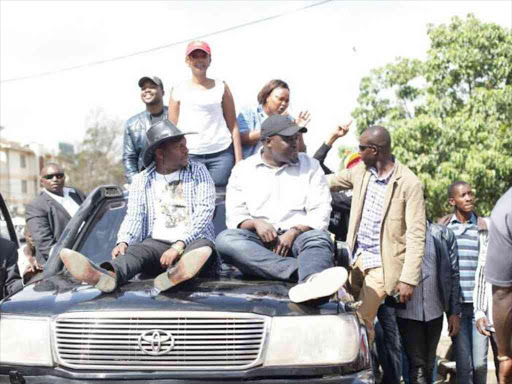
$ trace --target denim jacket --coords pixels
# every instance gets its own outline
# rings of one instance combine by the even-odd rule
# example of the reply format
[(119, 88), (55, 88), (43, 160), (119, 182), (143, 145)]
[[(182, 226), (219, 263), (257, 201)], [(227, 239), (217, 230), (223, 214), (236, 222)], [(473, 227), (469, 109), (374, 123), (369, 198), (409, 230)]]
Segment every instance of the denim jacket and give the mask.
[[(142, 157), (144, 150), (147, 146), (146, 132), (151, 127), (151, 122), (148, 111), (144, 111), (128, 119), (124, 128), (123, 161), (125, 172), (125, 176), (127, 183), (131, 183), (134, 175), (144, 169), (143, 164)], [(165, 117), (167, 116), (168, 108), (164, 105), (163, 112)]]

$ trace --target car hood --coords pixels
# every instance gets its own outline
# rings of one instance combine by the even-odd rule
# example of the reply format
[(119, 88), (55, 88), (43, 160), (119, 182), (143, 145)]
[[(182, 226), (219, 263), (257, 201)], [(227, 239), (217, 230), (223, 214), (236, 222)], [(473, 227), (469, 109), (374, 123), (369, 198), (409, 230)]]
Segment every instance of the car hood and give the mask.
[(334, 314), (341, 312), (341, 307), (334, 302), (315, 307), (293, 304), (288, 298), (288, 291), (293, 284), (283, 282), (226, 278), (210, 279), (194, 279), (160, 294), (153, 293), (153, 279), (133, 281), (111, 293), (103, 293), (90, 285), (80, 283), (62, 271), (51, 277), (26, 286), (23, 290), (3, 301), (0, 308), (2, 314), (13, 314), (23, 316), (54, 316), (68, 312), (113, 311), (201, 311), (238, 312), (253, 313), (270, 316), (284, 316)]

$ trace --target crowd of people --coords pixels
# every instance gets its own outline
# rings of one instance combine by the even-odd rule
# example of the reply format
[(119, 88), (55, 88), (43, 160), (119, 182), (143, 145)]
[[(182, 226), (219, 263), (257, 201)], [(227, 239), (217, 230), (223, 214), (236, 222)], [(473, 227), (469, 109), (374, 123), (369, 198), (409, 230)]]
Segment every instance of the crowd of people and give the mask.
[[(163, 80), (155, 76), (143, 76), (138, 83), (146, 110), (127, 120), (124, 131), (123, 163), (129, 192), (128, 209), (109, 261), (97, 266), (75, 250), (63, 249), (59, 256), (73, 277), (110, 293), (142, 271), (154, 275), (154, 289), (158, 294), (192, 278), (215, 276), (224, 261), (249, 276), (293, 282), (288, 298), (296, 304), (320, 306), (336, 295), (349, 299), (367, 328), (370, 344), (377, 343), (375, 365), (380, 364), (383, 371), (382, 383), (396, 384), (401, 382), (427, 384), (434, 383), (436, 354), (445, 314), (456, 360), (457, 384), (486, 384), (488, 344), (492, 347), (499, 384), (512, 383), (512, 188), (498, 201), (489, 219), (476, 214), (474, 191), (469, 183), (455, 179), (448, 189), (447, 198), (454, 211), (435, 222), (426, 217), (424, 190), (419, 178), (392, 154), (391, 136), (385, 127), (369, 126), (360, 136), (358, 152), (350, 155), (340, 171), (333, 173), (323, 162), (334, 142), (348, 134), (350, 123), (336, 127), (312, 158), (305, 153), (304, 136), (311, 117), (306, 110), (295, 117), (288, 115), (290, 88), (283, 80), (271, 80), (257, 94), (257, 108), (243, 108), (237, 117), (233, 95), (224, 81), (206, 77), (212, 54), (209, 44), (197, 40), (187, 46), (186, 61), (193, 77), (171, 89), (168, 109), (164, 104)], [(50, 250), (85, 197), (80, 191), (65, 186), (65, 173), (58, 164), (47, 164), (41, 171), (42, 192), (27, 208), (27, 246), (19, 252), (24, 279), (20, 279), (15, 248), (1, 241), (0, 296), (19, 290), (26, 281), (45, 266)], [(226, 230), (216, 235), (213, 228), (216, 194), (225, 189)], [(342, 240), (349, 257), (339, 266), (334, 257)]]

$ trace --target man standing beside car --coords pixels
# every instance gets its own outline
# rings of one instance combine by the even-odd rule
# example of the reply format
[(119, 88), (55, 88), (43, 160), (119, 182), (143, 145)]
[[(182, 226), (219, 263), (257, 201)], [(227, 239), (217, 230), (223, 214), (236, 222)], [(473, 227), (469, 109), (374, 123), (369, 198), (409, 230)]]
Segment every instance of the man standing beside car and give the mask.
[(103, 292), (110, 292), (127, 282), (140, 272), (157, 275), (154, 284), (157, 292), (164, 291), (197, 275), (210, 276), (216, 272), (217, 262), (216, 257), (211, 257), (214, 247), (214, 232), (212, 220), (215, 207), (215, 188), (212, 179), (204, 165), (189, 160), (185, 134), (166, 119), (151, 127), (147, 133), (148, 145), (143, 154), (143, 163), (146, 169), (134, 176), (129, 192), (127, 212), (119, 231), (117, 245), (112, 252), (112, 260), (96, 266), (80, 253), (67, 249), (61, 250), (60, 257), (71, 274), (80, 281), (93, 285)]
[(146, 106), (146, 110), (132, 117), (125, 123), (124, 132), (123, 161), (125, 172), (125, 177), (128, 184), (132, 182), (132, 177), (144, 168), (142, 155), (147, 145), (146, 131), (152, 126), (167, 117), (167, 108), (163, 104), (164, 87), (161, 79), (155, 76), (144, 76), (137, 82), (141, 90), (141, 99)]
[(488, 283), (492, 284), (492, 309), (488, 308), (493, 313), (494, 324), (490, 324), (495, 330), (492, 337), (497, 339), (497, 353), (495, 357), (499, 365), (499, 384), (512, 384), (512, 187), (498, 200), (492, 211), (490, 221), (488, 254), (485, 271), (485, 276)]
[(51, 248), (56, 244), (69, 221), (79, 208), (85, 197), (83, 193), (77, 189), (65, 186), (66, 177), (64, 172), (60, 165), (53, 163), (49, 163), (42, 169), (41, 173), (40, 182), (43, 190), (36, 199), (27, 205), (25, 218), (28, 231), (31, 235), (36, 249), (36, 259), (40, 266), (45, 264), (48, 259)]
[(433, 375), (437, 348), (440, 338), (443, 325), (443, 312), (447, 314), (449, 336), (453, 337), (459, 332), (461, 307), (460, 300), (460, 284), (458, 254), (455, 236), (451, 230), (443, 226), (427, 222), (427, 230), (425, 254), (422, 260), (421, 273), (421, 283), (416, 287), (411, 300), (404, 309), (396, 309), (397, 322), (403, 345), (408, 361), (408, 371), (411, 384), (433, 384)]
[[(445, 225), (452, 230), (455, 235), (458, 247), (461, 290), (461, 323), (460, 332), (453, 339), (456, 363), (457, 384), (483, 384), (487, 382), (488, 337), (480, 333), (475, 323), (477, 319), (475, 311), (479, 306), (474, 301), (474, 297), (477, 275), (478, 261), (486, 259), (488, 240), (488, 227), (487, 218), (478, 217), (474, 212), (474, 195), (470, 184), (464, 181), (456, 181), (448, 187), (448, 202), (454, 208), (454, 212), (445, 216), (439, 220), (439, 224)], [(479, 317), (484, 314), (479, 313)]]
[(6, 296), (16, 292), (22, 288), (22, 282), (18, 268), (17, 261), (18, 260), (16, 247), (15, 243), (0, 237), (0, 301)]
[[(419, 179), (404, 165), (394, 158), (391, 152), (391, 138), (388, 131), (380, 126), (373, 126), (366, 129), (360, 137), (359, 151), (363, 162), (352, 168), (341, 171), (328, 177), (329, 185), (332, 191), (353, 189), (353, 193), (347, 241), (355, 260), (351, 273), (350, 283), (355, 299), (363, 301), (359, 312), (368, 330), (370, 343), (374, 341), (374, 321), (379, 307), (386, 296), (397, 294), (401, 303), (411, 300), (414, 287), (419, 283), (421, 263), (424, 254), (426, 230), (426, 216), (422, 185)], [(348, 133), (348, 127), (343, 130)]]
[(290, 301), (314, 305), (325, 303), (346, 282), (347, 272), (343, 267), (333, 267), (333, 244), (327, 231), (331, 209), (331, 198), (324, 173), (318, 161), (298, 152), (298, 134), (303, 129), (283, 115), (272, 115), (262, 123), (261, 132), (262, 147), (259, 152), (236, 165), (228, 182), (226, 200), (227, 229), (217, 236), (217, 249), (225, 261), (235, 266), (246, 274), (263, 278), (300, 282), (289, 290)]

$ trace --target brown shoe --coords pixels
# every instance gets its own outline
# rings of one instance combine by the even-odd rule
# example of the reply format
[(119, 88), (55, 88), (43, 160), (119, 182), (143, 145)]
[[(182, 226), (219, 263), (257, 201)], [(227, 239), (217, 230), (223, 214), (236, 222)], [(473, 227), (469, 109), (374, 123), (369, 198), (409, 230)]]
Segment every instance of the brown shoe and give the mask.
[[(168, 268), (166, 272), (159, 274), (154, 280), (154, 288), (160, 292), (165, 291), (176, 285), (193, 277), (197, 274), (200, 269), (192, 263), (184, 263), (182, 262), (184, 258), (189, 258), (208, 259), (212, 253), (212, 248), (208, 246), (204, 246), (190, 251), (183, 255), (180, 261), (180, 267), (176, 264)], [(173, 276), (174, 283), (170, 280)], [(179, 274), (179, 276), (175, 275)]]
[(73, 277), (74, 277), (80, 281), (92, 285), (103, 292), (112, 292), (116, 287), (116, 278), (112, 276), (105, 270), (97, 266), (86, 257), (78, 252), (65, 248), (63, 248), (59, 255), (64, 264)]

